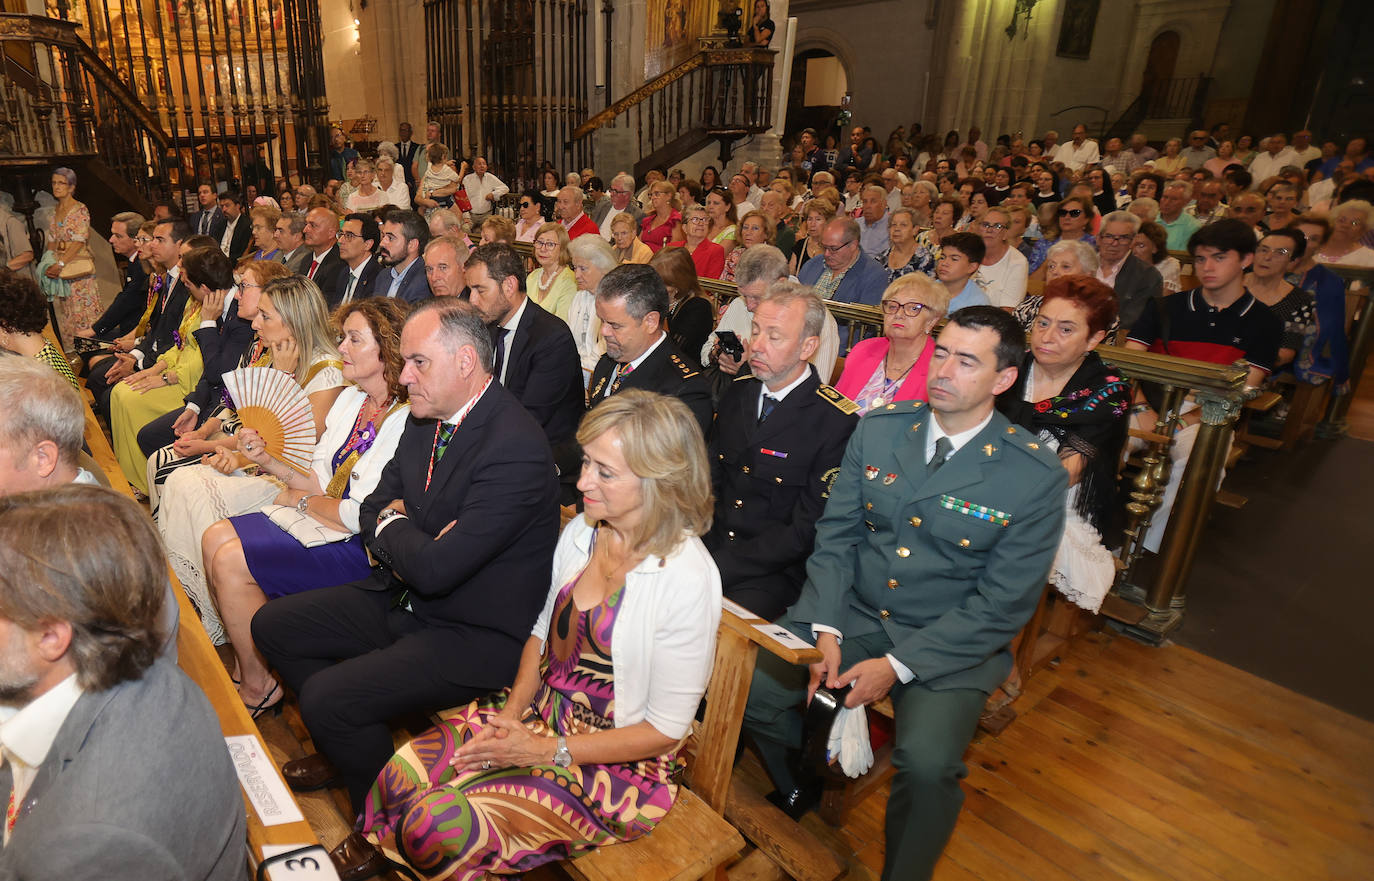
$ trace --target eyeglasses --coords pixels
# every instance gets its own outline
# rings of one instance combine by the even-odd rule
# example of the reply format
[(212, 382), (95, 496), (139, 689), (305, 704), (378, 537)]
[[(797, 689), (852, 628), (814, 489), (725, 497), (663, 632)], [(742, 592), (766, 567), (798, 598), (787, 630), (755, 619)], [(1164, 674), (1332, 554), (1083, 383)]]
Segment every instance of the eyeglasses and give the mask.
[(837, 253), (855, 243), (856, 240), (851, 240), (840, 244), (832, 246), (821, 243), (822, 250), (827, 254), (832, 254)]
[(917, 317), (926, 309), (930, 308), (927, 304), (915, 302), (902, 303), (891, 300), (882, 300), (880, 305), (884, 313), (888, 315), (895, 315), (901, 312), (904, 316), (912, 318)]
[(1290, 248), (1272, 248), (1261, 245), (1256, 248), (1256, 253), (1259, 257), (1275, 255), (1286, 258), (1290, 256), (1292, 252)]
[(524, 208), (533, 207), (533, 202), (527, 201), (520, 201), (520, 208)]
[(1005, 230), (1009, 228), (1008, 224), (987, 222), (985, 221), (981, 223), (981, 227), (984, 231), (993, 232)]
[(1099, 233), (1098, 239), (1119, 244), (1129, 242), (1133, 240), (1134, 234), (1119, 234)]
[(557, 241), (539, 240), (534, 241), (534, 247), (542, 249), (553, 248), (557, 247), (559, 243)]
[(1079, 208), (1066, 209), (1060, 208), (1057, 213), (1059, 217), (1066, 217), (1077, 218), (1083, 215), (1084, 211)]
[(354, 232), (345, 230), (338, 233), (337, 236), (339, 240), (363, 239), (363, 236)]
[(152, 242), (154, 240), (150, 237), (144, 236), (139, 236), (134, 239), (136, 243), (143, 244), (147, 244)]

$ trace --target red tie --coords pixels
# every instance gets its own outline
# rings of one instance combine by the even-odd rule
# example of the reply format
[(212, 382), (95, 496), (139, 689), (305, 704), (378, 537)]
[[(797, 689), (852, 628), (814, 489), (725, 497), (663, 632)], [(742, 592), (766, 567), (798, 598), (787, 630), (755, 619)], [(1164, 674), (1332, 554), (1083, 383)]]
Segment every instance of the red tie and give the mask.
[(320, 260), (317, 258), (313, 260), (309, 270), (307, 274), (307, 278), (313, 279), (313, 277), (319, 264)]

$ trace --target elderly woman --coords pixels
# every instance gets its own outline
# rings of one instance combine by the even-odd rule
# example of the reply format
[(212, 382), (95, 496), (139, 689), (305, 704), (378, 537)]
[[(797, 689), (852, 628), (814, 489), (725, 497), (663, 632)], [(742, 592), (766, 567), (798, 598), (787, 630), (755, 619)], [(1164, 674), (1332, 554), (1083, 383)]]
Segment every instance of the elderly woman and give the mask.
[(1223, 140), (1217, 147), (1216, 156), (1204, 162), (1202, 168), (1211, 173), (1213, 177), (1218, 179), (1222, 178), (1227, 167), (1234, 165), (1243, 165), (1240, 161), (1235, 158), (1235, 144), (1229, 140)]
[[(682, 226), (685, 236), (683, 241), (669, 243), (669, 247), (680, 247), (690, 255), (697, 276), (703, 278), (720, 279), (726, 260), (725, 250), (719, 245), (709, 239), (710, 218), (706, 208), (699, 205), (689, 205), (683, 208)], [(732, 248), (735, 242), (731, 239)]]
[(557, 547), (547, 602), (526, 644), (513, 685), (503, 693), (442, 714), (440, 725), (403, 746), (382, 771), (366, 799), (357, 834), (346, 840), (351, 855), (366, 857), (370, 843), (391, 859), (405, 861), (429, 878), (480, 879), (487, 875), (529, 871), (535, 866), (647, 834), (672, 806), (678, 791), (670, 773), (708, 682), (721, 608), (720, 575), (700, 539), (712, 517), (711, 483), (701, 431), (685, 405), (677, 399), (631, 389), (606, 399), (586, 416), (576, 438), (584, 450), (579, 488), (585, 511), (566, 526)]
[(1055, 450), (1069, 475), (1068, 520), (1050, 580), (1074, 603), (1096, 613), (1116, 573), (1107, 544), (1116, 544), (1116, 473), (1126, 434), (1131, 388), (1092, 351), (1105, 340), (1116, 318), (1116, 300), (1112, 289), (1094, 278), (1081, 274), (1058, 277), (1048, 283), (1030, 334), (1030, 350), (1023, 360), (1015, 384), (998, 398), (997, 407), (1015, 423), (1039, 435), (1040, 442)]
[(516, 226), (514, 222), (506, 217), (493, 214), (482, 221), (479, 231), (479, 244), (486, 244), (497, 242), (502, 242), (513, 245), (516, 241)]
[(931, 214), (932, 227), (920, 231), (917, 236), (917, 246), (923, 248), (937, 260), (939, 256), (939, 243), (946, 237), (955, 232), (954, 225), (963, 212), (963, 202), (956, 196), (945, 196), (940, 198), (933, 208)]
[[(374, 298), (346, 303), (335, 317), (341, 330), (339, 352), (343, 360), (343, 378), (349, 383), (329, 410), (324, 431), (315, 447), (309, 472), (304, 475), (268, 454), (258, 433), (247, 427), (239, 435), (239, 450), (266, 475), (285, 485), (273, 503), (281, 508), (247, 512), (213, 523), (201, 536), (201, 559), (236, 661), (235, 678), (241, 699), (255, 717), (280, 704), (282, 692), (253, 643), (250, 626), (253, 614), (270, 598), (362, 579), (371, 569), (360, 535), (359, 514), (362, 500), (376, 487), (384, 467), (392, 458), (408, 417), (407, 393), (399, 378), (404, 363), (400, 353), (400, 332), (410, 305), (398, 299)], [(306, 535), (332, 539), (310, 548), (301, 543)]]
[(1164, 153), (1151, 162), (1155, 173), (1165, 178), (1169, 178), (1187, 167), (1187, 158), (1181, 155), (1181, 149), (1182, 143), (1180, 138), (1172, 138), (1165, 142)]
[(713, 303), (702, 289), (692, 260), (683, 248), (667, 247), (656, 254), (649, 264), (662, 277), (669, 294), (669, 311), (666, 317), (668, 337), (685, 352), (699, 351), (713, 328), (714, 312)]
[[(1099, 253), (1083, 241), (1061, 241), (1049, 248), (1044, 261), (1046, 283), (1062, 277), (1073, 275), (1094, 276), (1100, 267)], [(1013, 311), (1013, 315), (1028, 333), (1043, 300), (1040, 295), (1028, 294)]]
[(68, 263), (74, 263), (81, 258), (92, 258), (87, 243), (90, 233), (90, 213), (86, 205), (74, 199), (78, 176), (70, 168), (62, 167), (52, 172), (51, 191), (56, 201), (51, 227), (47, 231), (48, 248), (36, 269), (43, 278), (55, 280), (54, 289), (65, 290), (59, 306), (61, 338), (65, 349), (70, 349), (75, 331), (89, 329), (102, 313), (98, 285), (93, 266), (89, 274), (63, 280), (61, 276)]
[[(173, 567), (213, 642), (224, 643), (225, 633), (207, 588), (200, 541), (206, 529), (216, 521), (257, 510), (277, 497), (281, 488), (264, 476), (247, 474), (243, 469), (254, 464), (236, 439), (234, 445), (220, 444), (198, 464), (175, 469), (166, 480), (157, 519)], [(262, 292), (252, 325), (260, 342), (271, 351), (272, 367), (287, 373), (303, 388), (310, 404), (317, 440), (327, 428), (327, 417), (346, 382), (323, 296), (313, 282), (298, 275), (271, 281)]]
[(1031, 274), (1036, 273), (1044, 262), (1050, 248), (1060, 241), (1082, 241), (1088, 245), (1095, 246), (1095, 239), (1089, 231), (1095, 215), (1095, 207), (1090, 197), (1071, 195), (1059, 203), (1055, 213), (1058, 226), (1058, 235), (1054, 238), (1044, 237), (1038, 241), (1028, 262)]
[(1294, 228), (1305, 236), (1306, 246), (1292, 273), (1302, 290), (1313, 292), (1316, 305), (1317, 337), (1311, 349), (1312, 363), (1299, 363), (1300, 378), (1313, 383), (1328, 377), (1337, 389), (1347, 381), (1349, 365), (1348, 342), (1345, 329), (1346, 294), (1344, 280), (1316, 260), (1316, 255), (1332, 234), (1330, 224), (1322, 217), (1300, 217)]
[[(595, 293), (602, 277), (618, 264), (615, 252), (600, 236), (585, 235), (571, 241), (569, 248), (572, 269), (577, 286), (577, 291), (569, 307), (568, 322), (577, 348), (582, 369), (585, 389), (601, 355), (605, 353), (605, 343), (601, 333), (601, 322), (595, 311)], [(630, 217), (627, 228), (632, 232), (635, 225)]]
[(364, 212), (390, 204), (387, 193), (376, 185), (376, 170), (373, 163), (366, 159), (359, 159), (355, 164), (355, 171), (358, 183), (357, 188), (347, 196), (345, 206), (348, 212)]
[(0, 267), (0, 347), (17, 355), (33, 358), (47, 364), (69, 381), (78, 392), (83, 390), (68, 361), (42, 333), (48, 322), (48, 302), (31, 276)]
[(795, 276), (807, 261), (822, 254), (823, 250), (820, 239), (824, 227), (836, 214), (836, 205), (828, 200), (812, 199), (805, 203), (801, 211), (802, 225), (805, 235), (796, 242), (789, 257), (788, 273)]
[[(175, 442), (154, 452), (148, 459), (147, 480), (150, 511), (155, 520), (159, 511), (161, 491), (171, 473), (179, 468), (200, 464), (203, 456), (214, 453), (219, 445), (234, 450), (239, 422), (231, 402), (223, 401), (211, 414), (197, 414), (205, 417), (199, 426), (180, 434)], [(244, 259), (236, 272), (238, 313), (240, 318), (251, 322), (257, 315), (262, 293), (266, 285), (277, 279), (290, 277), (291, 273), (284, 265), (276, 261), (255, 261)], [(271, 365), (271, 347), (260, 340), (255, 340), (240, 356), (237, 367), (266, 366)]]
[(681, 229), (675, 186), (667, 181), (659, 181), (649, 186), (649, 210), (642, 220), (640, 239), (655, 253), (670, 241), (683, 240)]
[(190, 295), (185, 305), (178, 328), (173, 335), (174, 345), (147, 368), (132, 375), (114, 387), (110, 400), (110, 423), (112, 444), (125, 478), (140, 493), (147, 494), (147, 456), (138, 444), (138, 432), (150, 422), (182, 407), (185, 398), (199, 383), (204, 367), (198, 341), (193, 332), (201, 326), (201, 304), (213, 298), (213, 313), (216, 319), (228, 290), (233, 287), (233, 266), (220, 250), (211, 246), (191, 250), (181, 259), (180, 270)]
[(915, 225), (918, 230), (929, 226), (931, 209), (939, 198), (939, 192), (934, 184), (926, 180), (916, 180), (902, 187), (902, 206), (910, 209), (915, 212)]
[(1157, 223), (1148, 221), (1143, 222), (1135, 237), (1132, 247), (1134, 255), (1156, 268), (1161, 274), (1166, 295), (1178, 292), (1181, 288), (1181, 266), (1178, 260), (1170, 255), (1167, 246), (1167, 231)]
[(538, 190), (532, 188), (526, 190), (519, 198), (516, 225), (516, 241), (533, 243), (541, 226), (546, 222), (541, 212), (541, 195)]
[(632, 215), (627, 212), (622, 212), (614, 217), (611, 222), (612, 242), (618, 263), (647, 264), (653, 255), (652, 249), (639, 239), (637, 225)]
[(727, 254), (721, 277), (723, 281), (734, 281), (736, 269), (741, 256), (747, 248), (762, 244), (773, 245), (776, 234), (776, 228), (773, 220), (761, 211), (753, 210), (744, 215), (739, 224), (739, 245)]
[(1295, 275), (1307, 247), (1307, 238), (1301, 230), (1290, 228), (1272, 230), (1258, 243), (1250, 273), (1246, 280), (1246, 290), (1278, 316), (1285, 326), (1280, 340), (1275, 367), (1289, 369), (1300, 352), (1305, 352), (1309, 360), (1317, 329), (1314, 293), (1302, 289), (1288, 280)]
[(385, 203), (404, 209), (411, 209), (410, 193), (403, 173), (397, 172), (395, 159), (387, 155), (381, 155), (375, 162), (376, 185), (385, 195)]
[(1164, 185), (1164, 179), (1161, 175), (1146, 171), (1133, 174), (1129, 187), (1130, 195), (1132, 200), (1146, 199), (1157, 200), (1162, 192)]
[(1331, 210), (1328, 218), (1332, 231), (1329, 240), (1317, 251), (1315, 258), (1319, 263), (1367, 267), (1374, 266), (1374, 250), (1360, 243), (1374, 222), (1374, 207), (1367, 201), (1356, 199), (1340, 203)]
[(890, 213), (888, 233), (890, 245), (877, 259), (887, 271), (889, 282), (908, 274), (918, 272), (933, 276), (935, 265), (934, 253), (918, 243), (916, 211), (903, 206)]
[(277, 260), (280, 255), (280, 247), (275, 243), (274, 233), (281, 214), (280, 210), (267, 206), (258, 206), (250, 210), (252, 237), (255, 250), (248, 257), (253, 260)]
[(533, 242), (536, 267), (527, 277), (525, 290), (534, 303), (567, 322), (568, 310), (577, 289), (575, 278), (570, 268), (569, 239), (566, 229), (560, 223), (545, 223), (540, 228)]
[(943, 315), (949, 303), (949, 293), (942, 283), (923, 273), (913, 273), (896, 278), (885, 290), (880, 304), (884, 315), (884, 332), (882, 336), (860, 341), (849, 351), (836, 389), (859, 404), (859, 416), (895, 401), (910, 400), (926, 400), (926, 378), (935, 347), (931, 331)]
[(739, 219), (734, 201), (730, 192), (723, 187), (716, 187), (705, 195), (704, 203), (709, 222), (706, 234), (707, 239), (722, 248), (727, 256), (738, 245), (738, 225)]

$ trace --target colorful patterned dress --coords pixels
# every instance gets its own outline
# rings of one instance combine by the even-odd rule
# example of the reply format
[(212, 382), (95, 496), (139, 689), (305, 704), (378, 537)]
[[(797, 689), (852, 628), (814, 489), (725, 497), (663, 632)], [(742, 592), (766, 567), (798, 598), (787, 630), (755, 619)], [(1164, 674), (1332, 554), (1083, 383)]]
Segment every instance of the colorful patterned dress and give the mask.
[[(358, 827), (390, 858), (404, 862), (431, 879), (477, 879), (489, 872), (518, 873), (606, 844), (635, 839), (649, 832), (674, 803), (678, 787), (670, 780), (676, 754), (626, 764), (577, 765), (564, 769), (551, 765), (456, 773), (449, 763), (458, 747), (470, 740), (504, 704), (505, 694), (446, 713), (442, 725), (411, 741), (389, 761), (368, 795)], [(523, 719), (530, 731), (545, 736), (589, 733), (614, 727), (614, 683), (610, 641), (625, 590), (623, 586), (597, 607), (582, 612), (572, 599), (576, 578), (558, 592), (540, 670), (541, 685)]]
[[(90, 328), (102, 315), (97, 277), (93, 274), (82, 278), (70, 280), (70, 294), (59, 303), (62, 342), (65, 348), (70, 349), (72, 336), (76, 331)], [(76, 202), (63, 218), (53, 220), (49, 235), (51, 245), (64, 245), (74, 242), (86, 243), (89, 237), (90, 215), (84, 203)]]

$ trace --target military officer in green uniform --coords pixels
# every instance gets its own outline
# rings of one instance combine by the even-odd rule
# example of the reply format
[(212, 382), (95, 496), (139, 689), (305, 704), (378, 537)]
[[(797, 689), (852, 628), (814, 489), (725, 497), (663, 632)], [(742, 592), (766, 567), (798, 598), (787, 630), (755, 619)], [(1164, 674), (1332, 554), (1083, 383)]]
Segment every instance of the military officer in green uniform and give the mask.
[(816, 525), (849, 438), (857, 422), (857, 404), (822, 382), (809, 361), (818, 346), (826, 315), (825, 303), (806, 286), (780, 280), (766, 289), (754, 310), (748, 360), (749, 372), (737, 377), (721, 400), (710, 443), (713, 485), (717, 499), (711, 531), (703, 539), (719, 570), (725, 597), (771, 621), (777, 618), (797, 600), (805, 575), (805, 563), (813, 548)]
[(884, 880), (929, 878), (954, 826), (963, 800), (959, 782), (968, 772), (962, 761), (986, 699), (1011, 670), (1010, 642), (1032, 615), (1060, 541), (1068, 476), (1054, 454), (995, 410), (994, 398), (1014, 383), (1025, 337), (1014, 319), (995, 307), (977, 306), (955, 312), (939, 336), (928, 379), (929, 404), (902, 401), (870, 412), (859, 424), (848, 445), (820, 522), (801, 597), (780, 622), (807, 640), (814, 638), (824, 660), (808, 670), (761, 656), (744, 721), (786, 805), (796, 808), (800, 786), (788, 755), (801, 744), (801, 709), (822, 681), (830, 688), (851, 686), (846, 706), (866, 705), (891, 692), (895, 713), (894, 776), (886, 815)]

